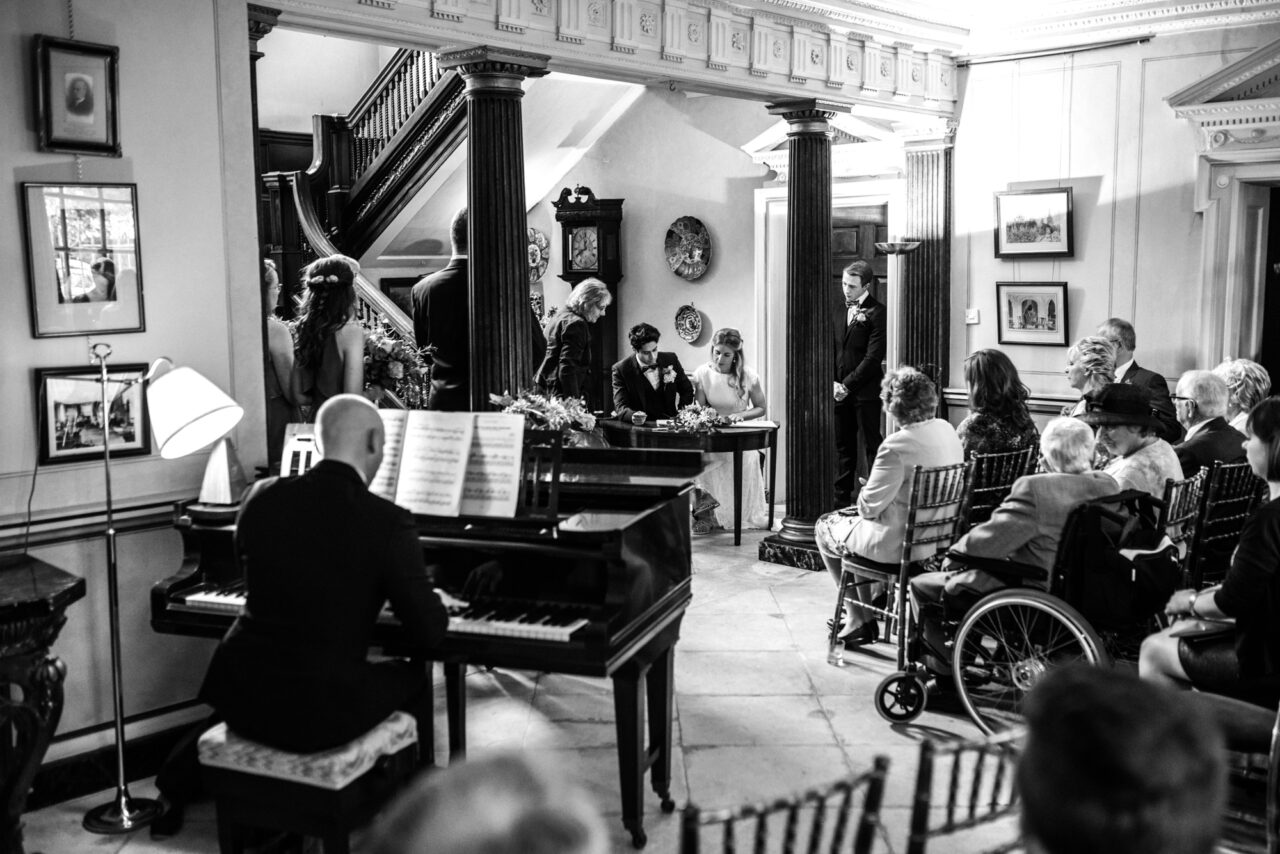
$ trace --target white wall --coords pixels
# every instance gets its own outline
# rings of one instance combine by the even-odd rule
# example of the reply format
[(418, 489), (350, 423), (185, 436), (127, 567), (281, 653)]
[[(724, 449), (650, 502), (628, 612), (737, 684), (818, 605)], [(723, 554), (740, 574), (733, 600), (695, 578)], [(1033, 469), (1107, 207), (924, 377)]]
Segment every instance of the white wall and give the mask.
[[(1133, 320), (1138, 338), (1137, 361), (1173, 380), (1195, 365), (1202, 218), (1192, 209), (1196, 144), (1192, 126), (1176, 117), (1163, 98), (1279, 36), (1280, 27), (1276, 25), (1158, 37), (1147, 44), (1017, 62), (975, 66), (965, 71), (955, 150), (955, 234), (952, 250), (951, 386), (963, 386), (962, 361), (972, 350), (998, 346), (995, 281), (1067, 281), (1069, 342), (1090, 333), (1102, 319), (1115, 315)], [(1058, 186), (1074, 187), (1075, 254), (1072, 259), (1008, 261), (993, 258), (994, 191)], [(1067, 394), (1065, 349), (1010, 344), (1004, 348), (1033, 392)], [(979, 308), (983, 322), (969, 327), (964, 324), (964, 308)]]
[(257, 45), (264, 56), (257, 63), (259, 126), (277, 131), (311, 133), (313, 114), (347, 114), (364, 93), (395, 50), (370, 43), (277, 27)]

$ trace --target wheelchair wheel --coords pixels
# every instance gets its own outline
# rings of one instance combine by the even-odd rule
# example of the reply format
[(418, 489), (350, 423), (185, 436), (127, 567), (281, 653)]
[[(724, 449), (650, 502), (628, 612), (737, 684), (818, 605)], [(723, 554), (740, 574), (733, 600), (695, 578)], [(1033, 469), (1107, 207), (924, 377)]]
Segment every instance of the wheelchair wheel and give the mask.
[(1079, 662), (1109, 667), (1110, 660), (1099, 636), (1076, 609), (1046, 592), (1026, 589), (998, 591), (978, 602), (965, 617), (956, 633), (951, 662), (959, 695), (967, 711), (984, 733), (992, 734), (1021, 723), (1021, 704), (1026, 693), (1052, 668)]
[(876, 710), (882, 718), (892, 723), (908, 722), (915, 719), (924, 711), (927, 701), (927, 689), (924, 681), (917, 674), (900, 672), (887, 677), (879, 683), (874, 693)]

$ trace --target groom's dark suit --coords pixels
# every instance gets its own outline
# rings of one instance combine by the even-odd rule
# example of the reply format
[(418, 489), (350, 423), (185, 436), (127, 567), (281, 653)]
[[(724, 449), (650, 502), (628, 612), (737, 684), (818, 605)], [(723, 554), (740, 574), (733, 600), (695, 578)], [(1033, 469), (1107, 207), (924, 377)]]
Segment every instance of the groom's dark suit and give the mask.
[[(618, 362), (612, 367), (612, 379), (614, 406), (616, 417), (629, 422), (634, 411), (645, 412), (648, 420), (667, 419), (674, 417), (678, 409), (692, 402), (694, 395), (692, 385), (675, 354), (667, 352), (658, 352), (656, 364), (658, 383), (655, 389), (634, 354)], [(675, 377), (673, 383), (666, 381), (663, 377), (669, 367), (673, 370)]]
[(857, 444), (859, 429), (863, 434), (868, 470), (875, 457), (882, 439), (880, 424), (880, 385), (884, 375), (882, 364), (886, 354), (886, 307), (868, 294), (862, 300), (851, 323), (848, 310), (840, 312), (837, 319), (836, 339), (835, 380), (848, 388), (849, 396), (835, 404), (835, 438), (838, 461), (835, 483), (836, 507), (851, 505), (857, 493)]

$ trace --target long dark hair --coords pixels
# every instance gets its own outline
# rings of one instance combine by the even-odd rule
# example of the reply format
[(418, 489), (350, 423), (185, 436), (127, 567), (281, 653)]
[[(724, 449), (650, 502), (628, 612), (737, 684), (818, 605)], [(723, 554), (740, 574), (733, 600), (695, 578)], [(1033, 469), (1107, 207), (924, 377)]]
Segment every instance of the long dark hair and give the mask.
[(1273, 396), (1264, 399), (1251, 409), (1246, 426), (1247, 431), (1261, 440), (1267, 445), (1267, 469), (1264, 475), (1267, 481), (1280, 481), (1280, 397)]
[(355, 302), (354, 279), (359, 263), (343, 255), (332, 255), (313, 262), (304, 269), (301, 278), (305, 291), (299, 307), (300, 315), (296, 325), (295, 362), (300, 368), (315, 368), (320, 363), (326, 343), (333, 334), (353, 317)]
[(972, 410), (1000, 420), (1011, 419), (1016, 427), (1021, 428), (1034, 423), (1027, 408), (1029, 390), (1021, 381), (1015, 366), (1003, 352), (993, 349), (984, 349), (973, 352), (965, 361), (964, 368), (965, 380), (969, 388), (970, 406)]

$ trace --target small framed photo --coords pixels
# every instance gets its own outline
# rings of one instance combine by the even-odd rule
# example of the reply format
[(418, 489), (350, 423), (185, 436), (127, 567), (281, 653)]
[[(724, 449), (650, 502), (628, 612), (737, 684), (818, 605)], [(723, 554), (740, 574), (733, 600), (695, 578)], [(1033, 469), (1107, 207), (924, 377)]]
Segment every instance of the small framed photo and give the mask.
[(384, 277), (379, 280), (379, 287), (383, 294), (390, 298), (411, 320), (414, 316), (412, 301), (412, 288), (422, 277)]
[(1072, 188), (1067, 187), (995, 193), (995, 258), (1073, 257)]
[(136, 188), (134, 184), (26, 184), (21, 184), (33, 336), (38, 338), (121, 332), (145, 331)]
[(1066, 282), (997, 282), (998, 323), (998, 343), (1003, 344), (1015, 344), (1064, 347), (1068, 345), (1067, 333), (1068, 321)]
[(43, 151), (120, 157), (122, 153), (118, 123), (118, 65), (119, 51), (118, 47), (37, 35), (34, 39), (37, 120), (39, 149)]
[(39, 409), (39, 461), (40, 465), (101, 460), (104, 454), (104, 435), (108, 437), (112, 458), (145, 455), (151, 452), (150, 428), (142, 378), (149, 367), (145, 364), (122, 364), (108, 367), (108, 415), (103, 413), (100, 371), (85, 366), (34, 369)]

